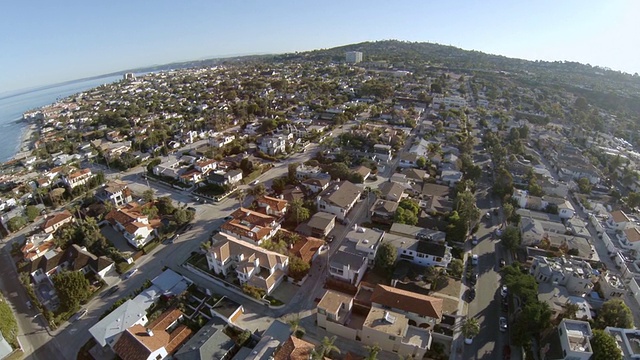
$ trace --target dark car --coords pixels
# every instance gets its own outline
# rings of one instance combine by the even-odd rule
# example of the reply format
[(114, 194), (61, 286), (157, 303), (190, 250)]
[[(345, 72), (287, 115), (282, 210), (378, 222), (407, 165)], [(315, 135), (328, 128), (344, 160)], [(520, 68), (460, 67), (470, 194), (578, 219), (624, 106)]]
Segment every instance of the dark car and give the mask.
[(470, 288), (468, 292), (467, 297), (468, 302), (470, 302), (474, 300), (476, 295), (476, 292), (474, 288)]
[(326, 242), (328, 243), (332, 243), (335, 238), (335, 235), (331, 235), (327, 237)]
[(501, 308), (503, 312), (508, 312), (508, 307), (509, 307), (508, 303), (508, 299), (507, 298), (503, 298), (501, 302)]
[(107, 297), (112, 295), (119, 290), (119, 287), (116, 285), (109, 289), (104, 293), (104, 297)]
[(472, 285), (476, 285), (478, 277), (478, 274), (474, 273), (469, 276), (469, 283)]

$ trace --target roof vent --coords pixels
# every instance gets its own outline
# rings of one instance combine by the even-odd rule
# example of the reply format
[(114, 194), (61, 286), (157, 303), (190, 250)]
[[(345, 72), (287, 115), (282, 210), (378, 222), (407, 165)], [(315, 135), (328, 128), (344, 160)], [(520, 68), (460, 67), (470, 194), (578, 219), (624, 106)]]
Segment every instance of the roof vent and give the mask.
[(154, 335), (152, 329), (148, 328), (147, 327), (146, 332), (149, 337), (152, 337)]
[(385, 311), (384, 316), (385, 321), (386, 321), (392, 324), (396, 321), (396, 317), (391, 315), (388, 311)]

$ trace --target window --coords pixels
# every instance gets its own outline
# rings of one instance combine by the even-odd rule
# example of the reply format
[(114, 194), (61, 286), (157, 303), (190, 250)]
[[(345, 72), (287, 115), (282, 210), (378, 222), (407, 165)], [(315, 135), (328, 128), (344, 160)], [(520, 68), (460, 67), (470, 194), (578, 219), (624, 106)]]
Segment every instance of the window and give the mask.
[(419, 258), (423, 258), (426, 256), (424, 254), (418, 253), (417, 256)]
[(440, 257), (436, 257), (435, 261), (437, 262), (441, 262), (442, 260), (442, 258)]
[(319, 314), (324, 315), (326, 315), (326, 310), (321, 308), (318, 308), (317, 310)]

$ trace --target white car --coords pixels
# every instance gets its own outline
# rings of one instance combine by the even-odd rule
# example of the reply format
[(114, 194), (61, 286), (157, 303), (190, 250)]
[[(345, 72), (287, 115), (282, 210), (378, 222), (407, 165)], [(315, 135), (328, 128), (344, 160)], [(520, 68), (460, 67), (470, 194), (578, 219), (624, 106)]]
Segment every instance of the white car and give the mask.
[(88, 313), (88, 309), (83, 309), (76, 314), (76, 318), (74, 319), (78, 320), (82, 318)]
[(464, 342), (466, 343), (464, 344), (471, 345), (473, 342), (473, 338), (465, 338)]
[(508, 324), (507, 326), (507, 321), (506, 317), (500, 317), (499, 320), (499, 327), (501, 332), (505, 332), (507, 330)]
[(472, 257), (472, 265), (476, 266), (477, 264), (478, 266), (478, 256), (477, 254), (473, 254)]
[(260, 181), (257, 179), (253, 181), (249, 184), (252, 185), (257, 185)]
[(501, 288), (500, 293), (503, 298), (507, 296), (508, 292), (508, 289), (506, 285), (503, 285)]
[(137, 273), (138, 270), (139, 269), (135, 268), (131, 270), (126, 273), (125, 272), (124, 278), (127, 279), (131, 278), (135, 273)]

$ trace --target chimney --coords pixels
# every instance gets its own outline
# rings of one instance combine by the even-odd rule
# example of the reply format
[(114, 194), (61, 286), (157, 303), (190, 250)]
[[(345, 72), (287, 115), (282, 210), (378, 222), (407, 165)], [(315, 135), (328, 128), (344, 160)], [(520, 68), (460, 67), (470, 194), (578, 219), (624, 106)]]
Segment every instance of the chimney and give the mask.
[(152, 329), (148, 328), (146, 328), (146, 332), (149, 337), (152, 337), (153, 335), (153, 333)]

